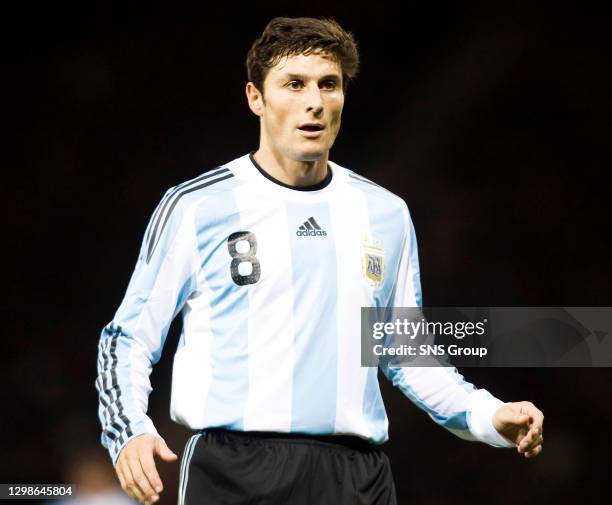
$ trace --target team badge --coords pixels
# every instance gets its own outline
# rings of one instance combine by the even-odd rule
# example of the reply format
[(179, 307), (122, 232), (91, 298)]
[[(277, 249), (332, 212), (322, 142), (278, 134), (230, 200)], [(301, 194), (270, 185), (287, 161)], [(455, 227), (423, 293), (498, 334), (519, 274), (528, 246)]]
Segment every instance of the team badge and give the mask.
[(366, 254), (365, 262), (367, 262), (366, 273), (366, 277), (372, 280), (377, 283), (380, 283), (382, 280), (382, 267), (383, 257), (371, 254)]
[(362, 266), (363, 274), (369, 285), (376, 288), (381, 286), (384, 276), (384, 252), (378, 241), (375, 242), (371, 240), (366, 239), (362, 246), (363, 253), (362, 260)]

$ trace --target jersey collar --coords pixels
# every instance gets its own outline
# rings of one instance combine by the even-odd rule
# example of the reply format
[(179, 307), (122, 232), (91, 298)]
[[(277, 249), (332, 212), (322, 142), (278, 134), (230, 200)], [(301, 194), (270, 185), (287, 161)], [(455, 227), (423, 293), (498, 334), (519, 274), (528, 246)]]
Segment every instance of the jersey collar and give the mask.
[(321, 190), (325, 188), (331, 183), (333, 176), (333, 172), (329, 164), (327, 166), (327, 174), (323, 180), (316, 184), (308, 186), (296, 186), (287, 184), (275, 178), (263, 169), (254, 158), (255, 151), (251, 151), (249, 154), (250, 161), (259, 172), (263, 176), (270, 181), (282, 187), (296, 191), (308, 192)]

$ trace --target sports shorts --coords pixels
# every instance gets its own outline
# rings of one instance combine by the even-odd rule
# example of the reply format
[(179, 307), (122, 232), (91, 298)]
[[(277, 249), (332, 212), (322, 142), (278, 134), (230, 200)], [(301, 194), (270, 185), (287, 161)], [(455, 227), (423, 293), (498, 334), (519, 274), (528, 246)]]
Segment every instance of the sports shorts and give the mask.
[(206, 429), (189, 439), (182, 457), (178, 505), (388, 505), (396, 505), (395, 489), (389, 461), (381, 449), (357, 437), (345, 436), (319, 436), (258, 432), (240, 432), (217, 429)]

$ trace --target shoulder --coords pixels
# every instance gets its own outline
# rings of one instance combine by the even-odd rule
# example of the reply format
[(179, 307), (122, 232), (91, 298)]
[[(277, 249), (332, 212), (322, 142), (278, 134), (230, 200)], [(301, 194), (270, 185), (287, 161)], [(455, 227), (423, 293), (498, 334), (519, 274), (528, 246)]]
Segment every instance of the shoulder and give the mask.
[(341, 166), (336, 163), (329, 161), (332, 168), (343, 178), (345, 183), (350, 185), (362, 193), (368, 198), (378, 201), (382, 204), (384, 200), (386, 206), (390, 205), (408, 214), (407, 204), (402, 198), (382, 186), (351, 169)]
[(239, 183), (236, 177), (236, 167), (230, 162), (204, 171), (195, 177), (169, 188), (165, 193), (159, 205), (165, 204), (175, 208), (179, 207), (183, 209), (187, 208), (191, 203), (202, 198), (231, 190)]
[(159, 241), (163, 238), (167, 240), (175, 236), (180, 229), (191, 230), (193, 226), (193, 218), (195, 210), (200, 202), (204, 201), (211, 197), (221, 196), (234, 188), (238, 183), (234, 161), (204, 171), (195, 177), (171, 187), (166, 191), (155, 209), (145, 232), (145, 246), (147, 260), (151, 257)]
[(214, 197), (225, 197), (243, 182), (241, 175), (246, 156), (242, 156), (229, 162), (205, 170), (195, 177), (169, 188), (164, 194), (156, 209), (156, 213), (160, 212), (166, 215), (182, 215), (202, 201)]

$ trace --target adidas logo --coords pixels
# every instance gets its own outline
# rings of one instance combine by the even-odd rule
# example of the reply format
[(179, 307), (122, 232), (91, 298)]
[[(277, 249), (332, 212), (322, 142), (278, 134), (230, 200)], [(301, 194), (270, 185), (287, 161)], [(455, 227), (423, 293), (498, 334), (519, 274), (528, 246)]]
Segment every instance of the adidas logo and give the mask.
[(319, 225), (315, 220), (314, 217), (311, 217), (300, 226), (296, 232), (296, 236), (326, 236), (327, 234)]

